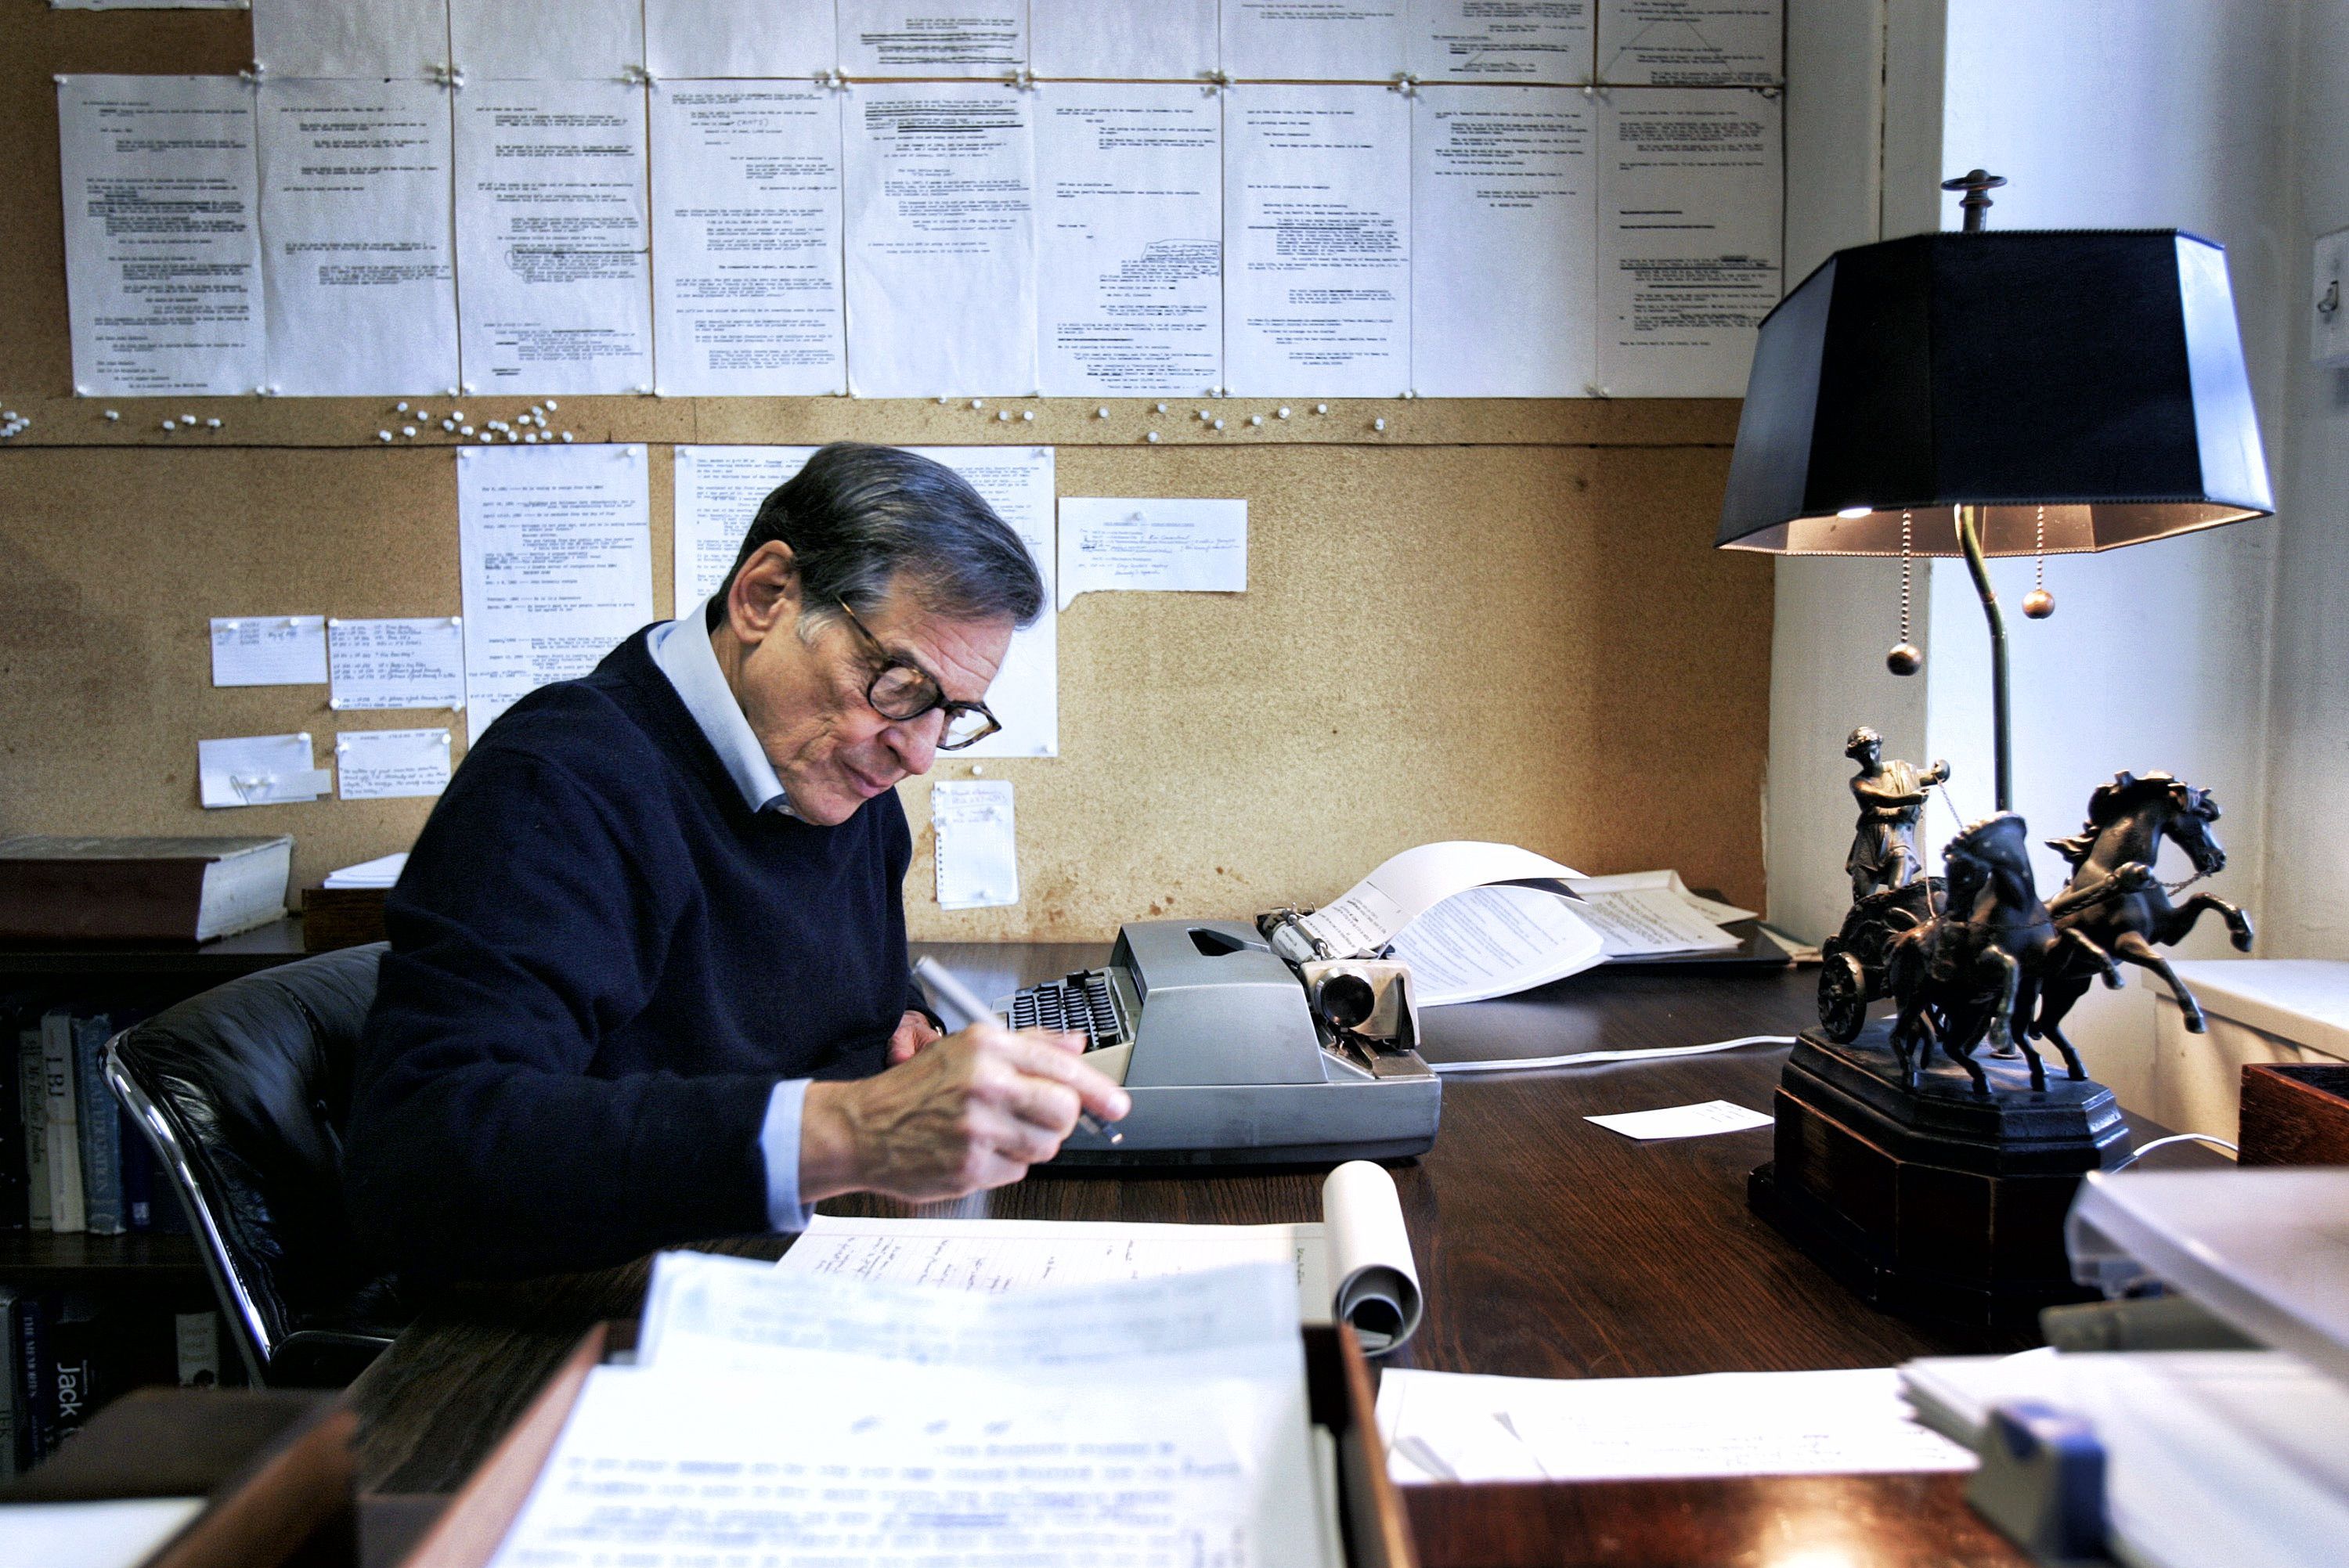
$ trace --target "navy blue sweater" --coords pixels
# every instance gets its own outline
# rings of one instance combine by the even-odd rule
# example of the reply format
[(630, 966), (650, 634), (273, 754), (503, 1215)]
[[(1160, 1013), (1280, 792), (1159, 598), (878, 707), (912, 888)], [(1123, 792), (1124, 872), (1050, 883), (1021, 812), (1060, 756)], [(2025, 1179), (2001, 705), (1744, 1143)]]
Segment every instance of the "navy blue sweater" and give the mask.
[(389, 948), (359, 1053), (346, 1142), (347, 1203), (362, 1249), (414, 1281), (501, 1277), (607, 1266), (667, 1244), (768, 1229), (766, 1171), (757, 1142), (774, 1084), (783, 1077), (852, 1078), (877, 1072), (905, 1009), (919, 1006), (908, 970), (901, 890), (911, 850), (903, 807), (887, 791), (832, 829), (750, 810), (637, 633), (584, 679), (541, 687), (502, 716), (471, 751), (432, 813), (385, 909)]

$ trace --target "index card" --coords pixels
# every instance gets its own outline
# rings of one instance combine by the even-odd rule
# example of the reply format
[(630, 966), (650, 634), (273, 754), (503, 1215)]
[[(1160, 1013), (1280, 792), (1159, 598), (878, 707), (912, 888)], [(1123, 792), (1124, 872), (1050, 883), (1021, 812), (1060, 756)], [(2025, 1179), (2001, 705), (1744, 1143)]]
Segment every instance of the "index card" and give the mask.
[(647, 67), (657, 81), (665, 78), (806, 78), (836, 67), (838, 60), (833, 0), (644, 0)]
[(346, 800), (438, 796), (445, 790), (451, 773), (452, 734), (446, 728), (345, 731), (336, 737), (336, 750), (340, 799)]
[(839, 69), (854, 77), (1001, 77), (1028, 66), (1028, 6), (1024, 0), (961, 0), (953, 6), (941, 6), (927, 0), (837, 0)]
[(1585, 1116), (1584, 1119), (1630, 1138), (1641, 1140), (1662, 1140), (1746, 1130), (1773, 1126), (1771, 1116), (1722, 1099), (1695, 1104), (1638, 1112)]
[(846, 207), (845, 267), (851, 389), (865, 397), (1031, 395), (1037, 390), (1033, 95), (997, 82), (860, 82), (843, 98)]
[(307, 733), (202, 740), (199, 742), (200, 802), (208, 809), (314, 800), (332, 787), (333, 771), (313, 767), (312, 737)]
[(1222, 381), (1221, 110), (1218, 101), (1191, 85), (1048, 82), (1037, 88), (1039, 369), (1044, 396), (1206, 395)]
[(1019, 537), (1043, 581), (1043, 608), (1036, 623), (1013, 634), (1009, 647), (985, 699), (1003, 726), (1001, 731), (954, 755), (968, 759), (1020, 756), (1058, 756), (1058, 674), (1054, 533), (1055, 451), (1048, 448), (929, 448), (909, 449), (955, 469)]
[(1608, 83), (1681, 87), (1774, 85), (1783, 80), (1783, 0), (1600, 0), (1598, 30), (1599, 79)]
[(460, 449), (458, 454), (460, 573), (463, 594), (469, 746), (510, 706), (539, 686), (587, 674), (620, 641), (653, 618), (648, 474), (642, 446), (581, 445)]
[(1220, 55), (1217, 0), (1152, 0), (1147, 4), (1101, 5), (1098, 0), (1030, 0), (1033, 69), (1038, 77), (1125, 79), (1195, 82), (1216, 70)]
[(500, 79), (616, 83), (630, 67), (641, 67), (645, 59), (642, 0), (448, 0), (449, 25), (453, 62), (476, 84)]
[(652, 372), (647, 220), (644, 89), (626, 81), (480, 82), (466, 88), (456, 99), (456, 224), (463, 377), (468, 393), (614, 394), (648, 389)]
[(665, 396), (820, 396), (844, 392), (847, 386), (841, 269), (841, 156), (839, 104), (831, 89), (803, 83), (657, 81), (650, 93), (657, 387)]
[(939, 781), (932, 786), (932, 823), (936, 847), (936, 897), (941, 908), (951, 910), (1012, 905), (1019, 902), (1013, 785), (1002, 780)]
[(329, 707), (334, 709), (463, 708), (465, 702), (461, 617), (329, 620), (327, 631), (332, 682)]
[(680, 617), (715, 592), (730, 572), (766, 497), (799, 471), (816, 447), (679, 446), (673, 449), (673, 614)]
[(428, 80), (288, 80), (272, 77), (258, 89), (263, 265), (267, 304), (269, 380), (274, 392), (288, 396), (391, 395), (454, 387), (459, 379), (456, 292), (452, 267), (450, 91)]
[(1199, 500), (1063, 498), (1060, 502), (1059, 606), (1063, 610), (1080, 593), (1100, 591), (1133, 591), (1241, 593), (1247, 589), (1247, 536), (1246, 500)]
[(264, 384), (266, 370), (258, 232), (254, 90), (234, 77), (74, 76), (59, 77), (57, 87), (68, 300), (75, 387), (78, 396), (247, 395)]
[(1222, 69), (1237, 79), (1334, 80), (1384, 83), (1407, 67), (1405, 0), (1221, 0)]
[(213, 686), (220, 686), (324, 684), (327, 678), (326, 621), (319, 615), (212, 618), (210, 624)]
[(1423, 82), (1530, 83), (1579, 85), (1592, 80), (1594, 30), (1589, 0), (1411, 0), (1410, 70)]
[(1580, 95), (1537, 88), (1428, 86), (1413, 99), (1412, 387), (1423, 397), (1580, 397), (1593, 379), (1591, 302), (1598, 199), (1592, 108)]
[(291, 78), (388, 78), (428, 79), (450, 60), (448, 0), (251, 0), (254, 60), (265, 69), (264, 82)]
[(1385, 87), (1248, 85), (1225, 95), (1226, 379), (1229, 391), (1248, 396), (1397, 397), (1410, 387), (1411, 100)]

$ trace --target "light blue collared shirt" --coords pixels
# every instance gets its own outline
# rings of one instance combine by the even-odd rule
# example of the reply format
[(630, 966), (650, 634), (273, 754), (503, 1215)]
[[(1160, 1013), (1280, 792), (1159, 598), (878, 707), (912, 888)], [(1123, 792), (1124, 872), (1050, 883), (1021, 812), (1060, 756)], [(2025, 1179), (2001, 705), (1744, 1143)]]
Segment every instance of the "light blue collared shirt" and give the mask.
[[(720, 669), (708, 632), (706, 598), (677, 619), (652, 630), (647, 649), (715, 750), (747, 806), (755, 813), (771, 810), (796, 817), (786, 792)], [(814, 1211), (800, 1200), (798, 1176), (803, 1103), (810, 1079), (782, 1079), (773, 1088), (759, 1137), (765, 1167), (770, 1226), (777, 1232), (804, 1231)]]

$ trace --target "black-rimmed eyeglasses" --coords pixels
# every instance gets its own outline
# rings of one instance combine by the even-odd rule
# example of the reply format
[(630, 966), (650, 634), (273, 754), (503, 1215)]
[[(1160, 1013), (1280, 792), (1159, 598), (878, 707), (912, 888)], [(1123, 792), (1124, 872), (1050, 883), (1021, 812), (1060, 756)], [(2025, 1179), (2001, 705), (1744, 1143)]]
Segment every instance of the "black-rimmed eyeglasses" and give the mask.
[(895, 722), (912, 721), (933, 709), (944, 710), (947, 718), (936, 745), (940, 750), (960, 750), (1000, 730), (1000, 722), (983, 703), (963, 703), (947, 699), (936, 678), (905, 655), (892, 651), (870, 632), (844, 602), (836, 602), (847, 620), (883, 662), (866, 686), (865, 698), (878, 714)]

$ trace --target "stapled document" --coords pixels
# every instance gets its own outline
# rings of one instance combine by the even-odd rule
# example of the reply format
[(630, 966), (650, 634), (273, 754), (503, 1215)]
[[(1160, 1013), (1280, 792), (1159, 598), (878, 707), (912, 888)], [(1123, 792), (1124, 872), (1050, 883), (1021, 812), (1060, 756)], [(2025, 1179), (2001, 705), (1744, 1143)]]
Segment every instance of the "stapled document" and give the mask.
[(200, 740), (199, 777), (201, 803), (208, 809), (315, 800), (333, 786), (333, 771), (314, 767), (312, 737), (307, 733)]

